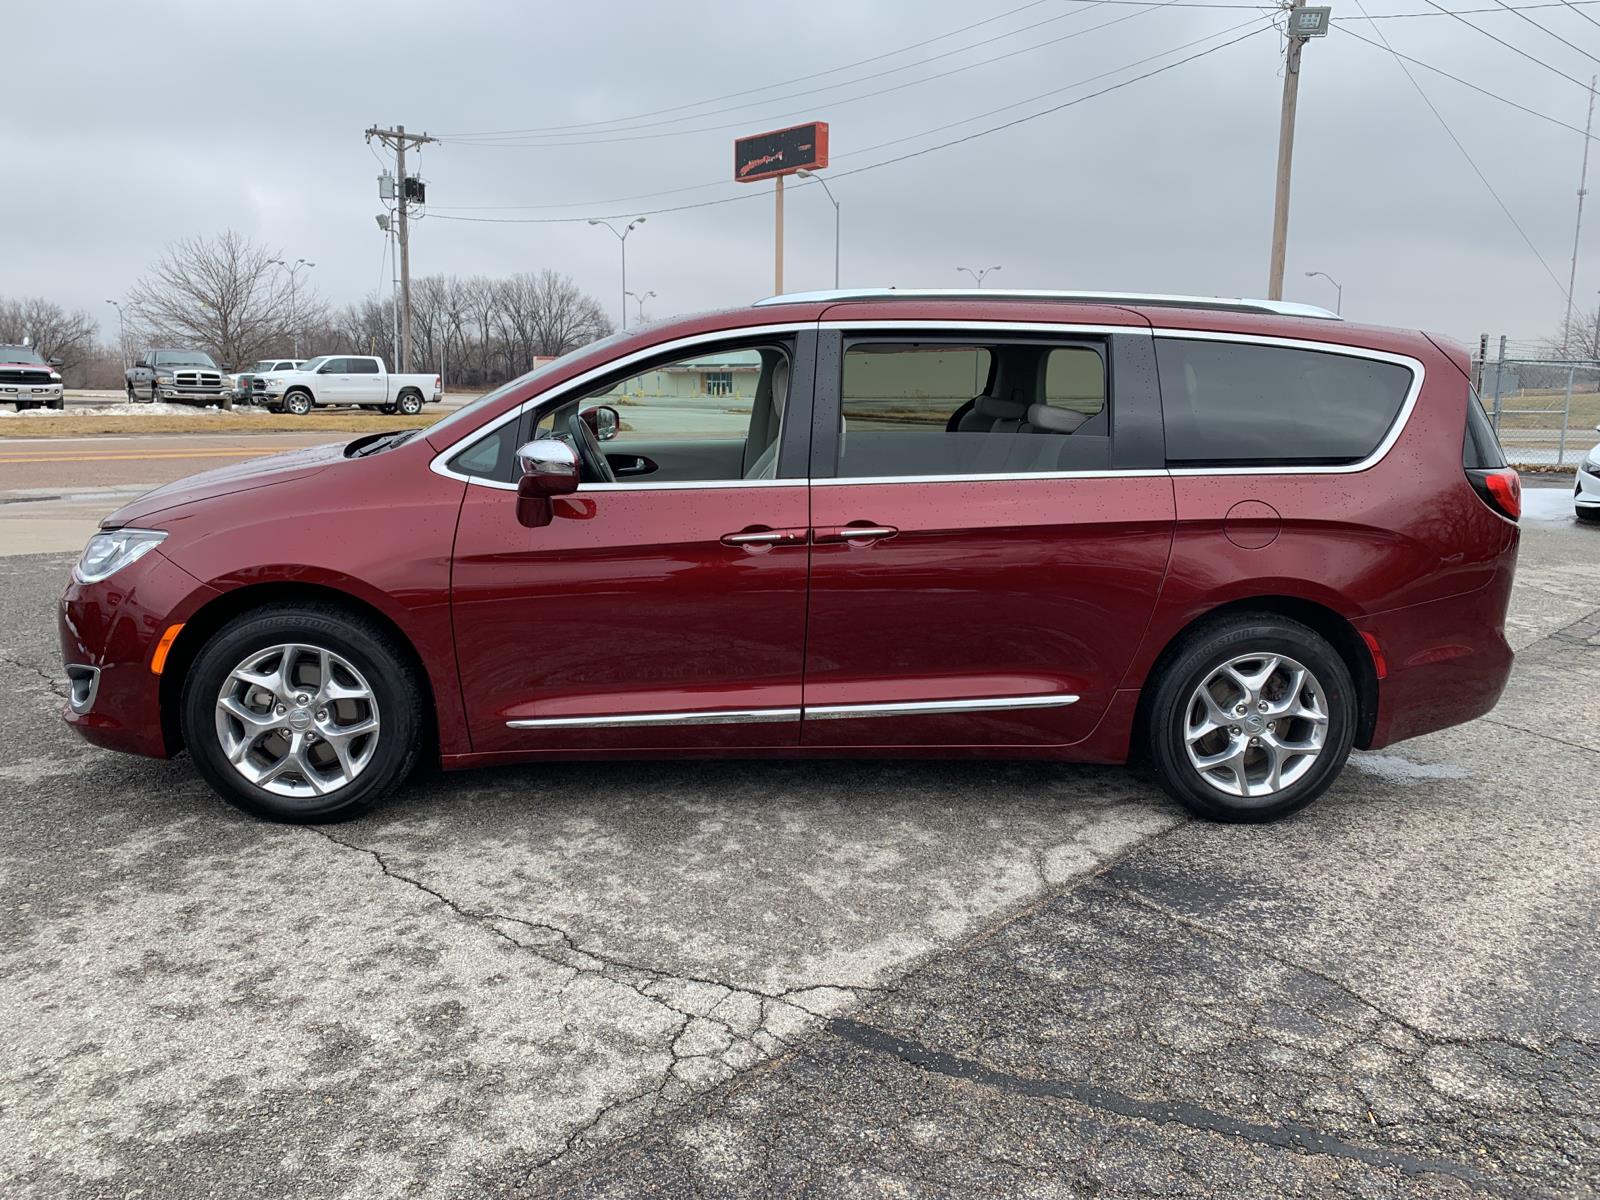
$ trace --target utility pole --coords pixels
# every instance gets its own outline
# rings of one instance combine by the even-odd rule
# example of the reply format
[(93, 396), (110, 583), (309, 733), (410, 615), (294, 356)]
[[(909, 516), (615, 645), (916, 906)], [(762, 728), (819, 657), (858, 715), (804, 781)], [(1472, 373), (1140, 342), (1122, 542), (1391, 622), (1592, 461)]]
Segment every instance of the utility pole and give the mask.
[(1589, 146), (1595, 103), (1597, 77), (1591, 76), (1590, 92), (1585, 130), (1585, 138), (1580, 175), (1580, 185), (1578, 189), (1573, 251), (1567, 291), (1566, 315), (1563, 327), (1563, 350), (1570, 354), (1569, 345), (1571, 338), (1575, 286), (1584, 199), (1586, 195), (1586, 181)]
[(1282, 300), (1286, 257), (1291, 175), (1302, 48), (1308, 37), (1326, 35), (1331, 11), (1326, 7), (1307, 8), (1304, 0), (1293, 0), (1287, 7), (1287, 41), (1278, 151), (1274, 216), (1269, 273), (1268, 300)]
[(369, 127), (365, 132), (367, 141), (377, 138), (387, 147), (395, 151), (396, 159), (398, 225), (397, 236), (399, 248), (401, 287), (401, 338), (399, 371), (406, 372), (410, 371), (411, 323), (408, 217), (409, 191), (405, 163), (406, 148), (439, 141), (425, 134), (407, 133), (403, 124), (391, 129)]

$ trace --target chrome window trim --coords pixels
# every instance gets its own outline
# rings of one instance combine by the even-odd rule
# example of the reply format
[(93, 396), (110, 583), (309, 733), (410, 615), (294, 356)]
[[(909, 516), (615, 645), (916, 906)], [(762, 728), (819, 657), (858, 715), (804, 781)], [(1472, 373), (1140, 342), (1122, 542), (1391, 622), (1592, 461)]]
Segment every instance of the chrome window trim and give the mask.
[(1274, 335), (1163, 327), (973, 320), (870, 320), (864, 319), (743, 326), (661, 343), (600, 366), (517, 405), (495, 421), (457, 439), (429, 462), (434, 473), (480, 487), (516, 492), (516, 485), (461, 474), (445, 467), (446, 460), (472, 442), (549, 400), (560, 400), (613, 371), (660, 354), (768, 333), (787, 334), (806, 330), (872, 332), (910, 330), (949, 332), (1146, 336), (1156, 339), (1211, 340), (1299, 349), (1391, 363), (1412, 371), (1412, 385), (1390, 429), (1371, 455), (1356, 463), (1333, 465), (1221, 466), (1008, 473), (807, 479), (647, 482), (580, 485), (579, 492), (694, 490), (765, 487), (1002, 482), (1088, 478), (1188, 477), (1223, 475), (1301, 475), (1356, 474), (1370, 469), (1384, 459), (1408, 426), (1425, 381), (1426, 369), (1415, 357), (1353, 345)]
[(609, 714), (571, 717), (514, 719), (506, 722), (508, 729), (582, 728), (613, 728), (647, 726), (673, 726), (773, 722), (800, 719), (838, 719), (947, 714), (977, 711), (1022, 710), (1070, 706), (1080, 699), (1078, 695), (1054, 693), (969, 699), (956, 699), (866, 704), (820, 705), (732, 710), (704, 710), (634, 714)]
[[(508, 422), (518, 419), (531, 409), (553, 401), (561, 402), (595, 381), (618, 370), (661, 355), (766, 334), (778, 336), (816, 329), (816, 322), (785, 322), (739, 327), (697, 334), (653, 345), (604, 363), (582, 374), (530, 397), (493, 420), (457, 438), (430, 460), (429, 469), (432, 473), (469, 484), (493, 489), (516, 492), (516, 484), (490, 480), (452, 470), (447, 465), (449, 459), (472, 443), (491, 434)], [(580, 485), (580, 492), (592, 488), (611, 490), (654, 490), (696, 487), (709, 483), (727, 486), (760, 486), (775, 483), (805, 484), (804, 478), (787, 480), (725, 481), (689, 481), (666, 484), (658, 483)]]
[(1306, 350), (1388, 363), (1404, 367), (1412, 373), (1411, 386), (1387, 432), (1372, 453), (1357, 463), (1333, 465), (1294, 464), (1274, 466), (1251, 465), (1237, 466), (1170, 467), (1167, 472), (1174, 477), (1229, 475), (1303, 475), (1354, 474), (1368, 470), (1383, 460), (1407, 428), (1425, 381), (1426, 369), (1421, 361), (1411, 356), (1357, 346), (1306, 339), (1216, 331), (1201, 331), (1159, 327), (1152, 330), (1156, 339), (1222, 341)]
[(638, 726), (673, 726), (773, 722), (799, 719), (802, 711), (798, 706), (737, 710), (701, 710), (659, 713), (619, 714), (550, 718), (531, 718), (508, 720), (507, 728), (520, 729), (569, 728), (616, 728)]

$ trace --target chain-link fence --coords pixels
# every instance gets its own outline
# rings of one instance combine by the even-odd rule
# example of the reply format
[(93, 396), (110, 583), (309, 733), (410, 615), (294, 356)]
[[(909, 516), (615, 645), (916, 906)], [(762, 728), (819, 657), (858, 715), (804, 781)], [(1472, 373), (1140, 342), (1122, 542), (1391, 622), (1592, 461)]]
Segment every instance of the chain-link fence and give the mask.
[(1560, 359), (1533, 356), (1508, 358), (1503, 340), (1500, 355), (1473, 364), (1479, 395), (1510, 461), (1517, 466), (1573, 467), (1600, 438), (1600, 358)]

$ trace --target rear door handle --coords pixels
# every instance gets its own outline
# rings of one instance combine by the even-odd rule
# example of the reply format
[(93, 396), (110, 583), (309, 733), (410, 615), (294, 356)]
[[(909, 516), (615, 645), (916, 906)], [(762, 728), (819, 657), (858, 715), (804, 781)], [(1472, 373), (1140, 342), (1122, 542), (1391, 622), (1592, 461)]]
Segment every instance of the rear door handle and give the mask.
[(723, 544), (731, 546), (761, 546), (781, 544), (799, 544), (805, 541), (807, 531), (803, 529), (773, 529), (762, 526), (751, 526), (742, 531), (725, 534), (720, 539)]
[(819, 543), (862, 543), (892, 537), (900, 531), (895, 527), (865, 524), (853, 524), (844, 526), (817, 528), (814, 540)]

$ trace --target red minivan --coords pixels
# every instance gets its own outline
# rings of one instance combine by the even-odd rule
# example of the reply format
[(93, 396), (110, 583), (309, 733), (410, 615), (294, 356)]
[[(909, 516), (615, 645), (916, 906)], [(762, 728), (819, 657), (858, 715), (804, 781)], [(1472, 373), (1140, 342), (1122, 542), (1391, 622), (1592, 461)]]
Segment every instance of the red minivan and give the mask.
[(184, 749), (223, 797), (257, 815), (300, 822), (349, 818), (394, 791), (423, 757), (451, 768), (552, 758), (707, 756), (1025, 756), (1104, 764), (1143, 759), (1173, 798), (1208, 818), (1260, 822), (1301, 808), (1330, 786), (1349, 754), (1473, 719), (1496, 704), (1513, 660), (1503, 632), (1518, 542), (1519, 489), (1472, 392), (1465, 350), (1427, 334), (1352, 325), (1323, 310), (1281, 303), (1082, 293), (923, 293), (882, 290), (795, 295), (628, 331), (564, 356), (426, 427), (259, 459), (161, 487), (107, 517), (76, 567), (59, 613), (72, 727), (99, 746), (164, 758)]

